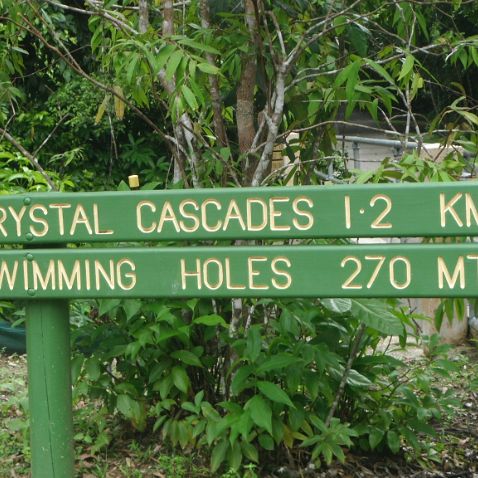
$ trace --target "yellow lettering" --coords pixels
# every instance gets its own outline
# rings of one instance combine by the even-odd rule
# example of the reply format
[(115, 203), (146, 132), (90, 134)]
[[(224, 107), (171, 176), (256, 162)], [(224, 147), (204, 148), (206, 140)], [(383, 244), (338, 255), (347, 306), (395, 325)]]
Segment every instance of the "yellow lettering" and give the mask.
[(231, 275), (231, 269), (230, 258), (225, 258), (225, 270), (226, 282), (226, 286), (228, 290), (242, 290), (246, 288), (246, 286), (242, 284), (232, 284)]
[(90, 235), (94, 234), (90, 224), (90, 223), (85, 211), (84, 207), (80, 204), (78, 204), (75, 211), (70, 230), (70, 235), (72, 236), (75, 234), (77, 226), (80, 224), (83, 224)]
[[(224, 280), (224, 273), (222, 263), (218, 259), (210, 258), (203, 262), (203, 280), (204, 284), (208, 289), (212, 290), (216, 290), (220, 288)], [(209, 264), (216, 264), (217, 268), (217, 281), (215, 284), (210, 282), (210, 271), (208, 268)]]
[(471, 193), (466, 193), (465, 196), (465, 203), (466, 219), (466, 223), (467, 227), (471, 226), (472, 215), (474, 220), (475, 225), (478, 225), (478, 212), (476, 208), (475, 204), (470, 194)]
[[(136, 277), (135, 270), (136, 268), (134, 262), (126, 258), (122, 258), (124, 259), (119, 260), (116, 267), (117, 275), (117, 282), (120, 288), (124, 290), (130, 290), (134, 288), (136, 284)], [(121, 270), (124, 265), (129, 268), (129, 272), (123, 273)], [(124, 278), (128, 279), (128, 283), (124, 283)]]
[(95, 202), (93, 205), (93, 216), (94, 230), (95, 234), (100, 235), (109, 235), (114, 233), (114, 231), (110, 229), (107, 229), (103, 231), (101, 229), (100, 231), (99, 218), (98, 206)]
[(57, 260), (58, 280), (58, 286), (59, 290), (63, 290), (65, 283), (67, 290), (73, 290), (76, 281), (76, 290), (81, 290), (81, 281), (80, 262), (79, 260), (75, 260), (70, 276), (69, 277), (66, 270), (62, 260)]
[(173, 209), (170, 202), (166, 201), (163, 206), (160, 218), (157, 229), (158, 233), (162, 231), (164, 224), (164, 222), (169, 221), (173, 223), (176, 232), (180, 232), (180, 228), (176, 217)]
[(276, 203), (280, 203), (289, 202), (289, 198), (285, 197), (275, 197), (269, 199), (269, 205), (270, 209), (269, 213), (270, 223), (270, 229), (273, 231), (290, 231), (290, 225), (275, 225), (275, 219), (282, 216), (282, 212), (276, 210)]
[(292, 203), (293, 211), (299, 216), (305, 217), (309, 220), (304, 224), (300, 224), (296, 218), (293, 218), (293, 224), (296, 229), (301, 230), (309, 230), (313, 226), (314, 222), (314, 218), (311, 212), (302, 210), (299, 207), (299, 203), (305, 202), (307, 206), (311, 209), (313, 208), (313, 202), (310, 198), (304, 197), (296, 197)]
[(66, 209), (71, 208), (71, 204), (59, 203), (57, 204), (51, 204), (48, 206), (52, 209), (58, 209), (58, 214), (59, 232), (61, 236), (63, 236), (65, 232), (65, 226), (63, 210)]
[(115, 277), (114, 264), (113, 260), (108, 260), (109, 266), (109, 274), (98, 259), (94, 261), (96, 290), (100, 290), (101, 286), (100, 284), (101, 280), (100, 277), (101, 275), (111, 290), (115, 290)]
[(219, 219), (216, 224), (217, 225), (212, 226), (208, 225), (207, 220), (207, 211), (206, 207), (210, 204), (216, 206), (217, 210), (222, 210), (221, 204), (217, 200), (213, 199), (206, 199), (201, 205), (201, 223), (204, 229), (209, 232), (216, 232), (222, 227), (222, 223)]
[(17, 273), (18, 267), (18, 261), (15, 261), (13, 267), (13, 271), (10, 271), (7, 261), (2, 261), (0, 269), (0, 290), (4, 289), (3, 288), (3, 281), (5, 276), (8, 285), (10, 290), (13, 290), (16, 280)]
[(185, 259), (180, 259), (181, 275), (182, 288), (184, 291), (187, 287), (186, 280), (187, 277), (197, 277), (197, 287), (200, 291), (202, 288), (201, 272), (200, 265), (200, 261), (198, 258), (195, 260), (196, 264), (196, 271), (186, 271)]
[(457, 263), (453, 272), (453, 276), (451, 276), (443, 258), (439, 257), (437, 258), (438, 272), (438, 285), (440, 289), (444, 289), (444, 279), (446, 280), (449, 288), (453, 289), (459, 278), (460, 289), (465, 289), (465, 277), (464, 260), (463, 256), (459, 256)]
[(48, 223), (46, 219), (40, 218), (35, 216), (35, 211), (41, 211), (45, 216), (49, 213), (46, 207), (42, 205), (36, 204), (37, 205), (32, 205), (29, 211), (29, 215), (32, 222), (39, 224), (43, 226), (43, 228), (39, 230), (31, 225), (29, 229), (32, 234), (37, 237), (43, 237), (48, 233), (49, 227)]
[(48, 268), (45, 276), (43, 276), (37, 261), (32, 261), (33, 287), (36, 290), (38, 290), (38, 284), (39, 282), (43, 290), (52, 289), (50, 290), (55, 290), (56, 286), (55, 275), (55, 269), (54, 260), (50, 260), (48, 264)]
[[(267, 225), (267, 203), (263, 200), (259, 198), (247, 198), (246, 202), (247, 220), (247, 230), (252, 231), (260, 231), (264, 229)], [(261, 206), (261, 210), (262, 216), (261, 222), (258, 224), (253, 224), (253, 211), (252, 204), (257, 204)]]
[(26, 210), (26, 206), (23, 206), (20, 210), (18, 214), (12, 206), (7, 207), (9, 208), (10, 213), (14, 220), (16, 224), (16, 229), (17, 237), (20, 237), (22, 234), (21, 222), (23, 217)]
[(223, 230), (226, 231), (228, 226), (231, 219), (233, 219), (237, 220), (242, 229), (242, 230), (246, 230), (246, 227), (240, 211), (238, 206), (235, 200), (231, 200), (229, 204), (228, 210), (227, 210), (223, 227)]
[(192, 200), (185, 200), (180, 202), (179, 209), (181, 216), (184, 218), (192, 220), (193, 224), (192, 226), (187, 226), (182, 219), (179, 223), (182, 229), (186, 232), (194, 232), (198, 230), (200, 225), (200, 222), (198, 217), (192, 213), (185, 212), (185, 206), (192, 206), (195, 211), (199, 211), (199, 207), (196, 201)]
[(156, 208), (155, 204), (150, 201), (145, 200), (139, 202), (136, 207), (137, 229), (144, 233), (149, 233), (153, 232), (156, 228), (156, 222), (153, 221), (148, 227), (143, 224), (142, 211), (142, 207), (146, 207), (150, 208), (153, 213), (156, 212)]
[(87, 291), (91, 290), (91, 285), (90, 266), (90, 262), (87, 258), (85, 261), (84, 267), (85, 265), (85, 281), (86, 289)]
[(265, 290), (269, 289), (269, 286), (264, 284), (254, 284), (254, 277), (259, 276), (260, 272), (254, 269), (254, 262), (265, 262), (268, 260), (267, 257), (262, 256), (258, 256), (254, 257), (248, 257), (248, 276), (249, 288), (259, 290)]
[(456, 202), (460, 200), (463, 194), (458, 192), (447, 204), (445, 201), (445, 194), (440, 192), (440, 209), (441, 227), (446, 227), (446, 213), (449, 212), (459, 227), (463, 227), (463, 223), (456, 212), (453, 208)]
[(291, 286), (292, 282), (292, 278), (288, 271), (281, 269), (280, 270), (277, 266), (279, 262), (284, 263), (287, 268), (291, 268), (291, 263), (289, 259), (285, 257), (277, 257), (272, 260), (271, 266), (272, 270), (276, 275), (281, 276), (285, 278), (285, 282), (281, 283), (274, 278), (272, 278), (272, 283), (275, 288), (280, 290), (287, 289)]
[(6, 211), (4, 208), (0, 208), (0, 229), (5, 237), (8, 237), (8, 234), (3, 224), (7, 217)]

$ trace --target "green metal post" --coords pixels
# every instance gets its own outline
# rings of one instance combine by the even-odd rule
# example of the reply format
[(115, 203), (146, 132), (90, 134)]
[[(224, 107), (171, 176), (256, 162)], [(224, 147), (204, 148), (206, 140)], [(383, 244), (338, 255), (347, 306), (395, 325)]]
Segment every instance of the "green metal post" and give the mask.
[(64, 300), (43, 301), (34, 300), (27, 302), (26, 311), (29, 395), (32, 468), (32, 478), (73, 478), (74, 472), (72, 409), (70, 336), (68, 302)]

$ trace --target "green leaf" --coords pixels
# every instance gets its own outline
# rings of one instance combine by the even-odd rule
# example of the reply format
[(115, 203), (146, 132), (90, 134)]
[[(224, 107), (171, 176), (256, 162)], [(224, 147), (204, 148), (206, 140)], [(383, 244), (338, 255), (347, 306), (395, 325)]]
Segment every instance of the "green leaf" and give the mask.
[(142, 300), (137, 300), (129, 299), (124, 301), (123, 306), (126, 315), (126, 319), (128, 320), (130, 319), (140, 311), (142, 304)]
[(99, 302), (99, 316), (101, 316), (111, 311), (119, 305), (121, 301), (118, 299), (101, 299)]
[(215, 445), (211, 455), (211, 470), (213, 473), (217, 471), (220, 466), (225, 459), (227, 451), (229, 447), (228, 441), (225, 438)]
[(268, 398), (272, 401), (279, 403), (284, 404), (292, 408), (296, 408), (290, 399), (286, 392), (285, 392), (277, 385), (271, 382), (265, 381), (258, 381), (257, 386), (261, 392)]
[(365, 376), (353, 369), (351, 369), (347, 378), (347, 384), (351, 386), (360, 387), (370, 387), (373, 383)]
[(195, 95), (187, 85), (183, 84), (181, 87), (181, 90), (183, 95), (186, 100), (186, 101), (193, 111), (198, 109), (198, 104)]
[(259, 395), (254, 395), (246, 404), (244, 408), (250, 412), (250, 415), (254, 423), (258, 426), (266, 430), (272, 435), (272, 411), (268, 403)]
[(183, 57), (183, 52), (179, 50), (175, 50), (169, 58), (166, 69), (166, 79), (171, 80), (175, 73)]
[(353, 315), (367, 326), (387, 335), (401, 335), (404, 331), (401, 321), (389, 311), (387, 304), (383, 300), (375, 299), (361, 299), (363, 300), (352, 299), (352, 311)]
[(321, 304), (325, 307), (330, 311), (341, 314), (345, 313), (351, 310), (352, 304), (352, 300), (345, 298), (336, 298), (334, 299), (321, 299)]
[(211, 46), (203, 43), (197, 42), (188, 38), (184, 38), (178, 41), (179, 44), (185, 45), (197, 50), (210, 53), (212, 54), (219, 55), (220, 53), (218, 50)]
[(395, 431), (391, 430), (390, 429), (387, 433), (387, 443), (390, 449), (393, 453), (398, 453), (400, 449), (400, 440), (399, 436)]
[(259, 443), (263, 449), (270, 451), (273, 451), (275, 446), (272, 437), (266, 434), (260, 434), (258, 438)]
[(281, 353), (268, 358), (258, 366), (257, 371), (258, 374), (275, 370), (279, 370), (288, 367), (293, 364), (300, 362), (302, 360), (299, 358), (285, 353)]
[(247, 366), (243, 366), (234, 374), (231, 385), (231, 390), (234, 395), (238, 395), (245, 387), (247, 382), (246, 382), (249, 377), (253, 371), (253, 367), (249, 365)]
[(197, 68), (201, 71), (208, 74), (212, 74), (214, 75), (218, 74), (220, 70), (215, 66), (208, 63), (198, 63)]
[(414, 65), (415, 59), (413, 55), (407, 54), (404, 62), (401, 69), (400, 74), (398, 79), (400, 80), (401, 79), (408, 75), (412, 70)]
[(370, 432), (369, 437), (369, 443), (372, 450), (373, 450), (379, 445), (383, 438), (385, 434), (384, 430), (381, 430), (377, 428), (373, 428)]
[(140, 414), (140, 409), (139, 404), (128, 395), (122, 394), (117, 396), (117, 403), (116, 405), (118, 410), (127, 418), (131, 420), (137, 418)]
[(76, 382), (80, 375), (83, 365), (84, 361), (84, 357), (80, 355), (74, 358), (71, 363), (71, 379), (73, 384), (76, 383)]
[(95, 381), (99, 378), (101, 374), (101, 370), (99, 364), (99, 360), (95, 357), (91, 357), (86, 361), (85, 365), (85, 369), (88, 376), (90, 380)]
[(228, 329), (228, 325), (225, 321), (221, 316), (214, 314), (212, 314), (210, 315), (201, 316), (193, 320), (194, 325), (195, 324), (200, 324), (208, 326), (220, 326)]
[(176, 366), (172, 368), (171, 373), (173, 383), (182, 393), (187, 393), (190, 383), (189, 378), (184, 368)]
[(182, 349), (184, 350), (178, 350), (171, 353), (171, 357), (175, 358), (182, 361), (183, 362), (188, 365), (194, 366), (202, 368), (203, 366), (199, 358), (193, 353), (188, 350)]
[(246, 344), (246, 357), (253, 363), (256, 361), (260, 354), (262, 346), (261, 327), (258, 325), (253, 325), (248, 332)]
[(372, 60), (367, 58), (363, 61), (368, 65), (385, 80), (392, 85), (396, 85), (393, 79), (387, 71), (381, 66)]
[[(258, 451), (255, 446), (250, 443), (244, 442), (244, 440), (241, 444), (242, 451), (245, 457), (249, 460), (253, 462), (258, 463), (259, 461), (259, 456)], [(271, 438), (267, 435), (264, 435), (269, 438)]]

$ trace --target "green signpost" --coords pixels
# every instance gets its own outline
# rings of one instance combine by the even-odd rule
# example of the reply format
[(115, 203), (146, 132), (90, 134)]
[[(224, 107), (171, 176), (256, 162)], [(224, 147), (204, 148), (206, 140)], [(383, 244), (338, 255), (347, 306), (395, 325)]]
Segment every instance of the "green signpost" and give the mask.
[[(7, 245), (0, 256), (0, 298), (27, 300), (27, 341), (33, 478), (70, 478), (74, 476), (70, 367), (68, 300), (73, 298), (226, 297), (476, 297), (478, 284), (478, 244), (461, 239), (478, 235), (478, 187), (474, 182), (461, 183), (373, 185), (117, 192), (65, 194), (57, 193), (4, 196), (0, 198), (0, 243)], [(460, 237), (458, 241), (446, 244), (330, 245), (284, 245), (285, 239), (384, 237), (403, 237), (407, 236)], [(166, 241), (194, 241), (221, 241), (221, 245), (168, 247)], [(235, 239), (252, 240), (271, 240), (269, 245), (230, 247)], [(81, 248), (81, 243), (114, 243), (115, 247)], [(147, 241), (151, 247), (126, 247), (129, 242)], [(24, 249), (11, 248), (10, 244), (22, 244)], [(69, 244), (66, 248), (51, 247)]]

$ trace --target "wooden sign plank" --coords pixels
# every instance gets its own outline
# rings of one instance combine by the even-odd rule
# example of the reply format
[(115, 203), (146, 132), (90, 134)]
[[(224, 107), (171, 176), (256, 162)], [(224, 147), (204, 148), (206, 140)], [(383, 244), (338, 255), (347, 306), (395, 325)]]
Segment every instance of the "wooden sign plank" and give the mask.
[(213, 240), (339, 237), (374, 237), (478, 235), (478, 183), (461, 182), (455, 183), (349, 185), (297, 187), (251, 188), (83, 193), (52, 193), (21, 195), (0, 196), (0, 243), (46, 244), (76, 242), (158, 241), (167, 240)]
[(47, 298), (176, 297), (473, 297), (478, 295), (478, 244), (466, 244), (365, 246), (226, 247), (165, 248), (65, 249), (24, 251), (12, 250), (2, 252), (0, 260), (0, 298), (41, 299)]

